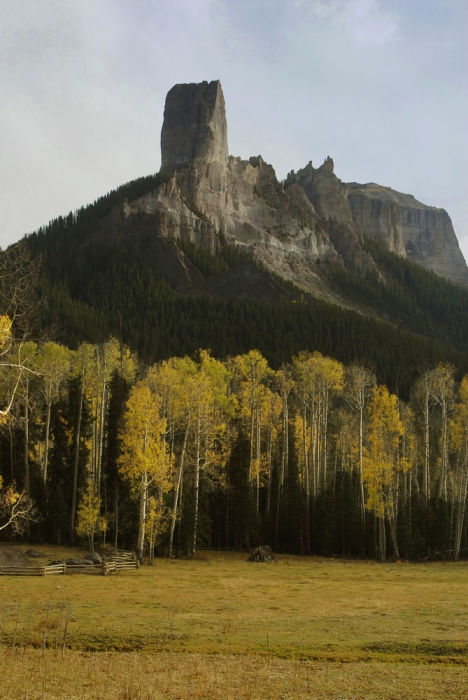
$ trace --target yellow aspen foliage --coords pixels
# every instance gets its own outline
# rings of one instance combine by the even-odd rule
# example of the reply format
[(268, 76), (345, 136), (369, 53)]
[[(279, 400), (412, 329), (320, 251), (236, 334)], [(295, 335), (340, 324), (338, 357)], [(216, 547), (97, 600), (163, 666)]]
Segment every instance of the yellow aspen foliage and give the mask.
[(450, 426), (450, 433), (451, 441), (457, 457), (454, 472), (451, 479), (455, 506), (455, 527), (454, 550), (453, 555), (455, 560), (459, 559), (466, 512), (466, 501), (468, 489), (468, 376), (464, 376), (460, 388), (458, 400), (454, 408), (452, 420)]
[(396, 476), (399, 471), (405, 468), (406, 461), (401, 459), (399, 451), (400, 439), (403, 433), (403, 425), (400, 419), (398, 408), (398, 400), (396, 395), (390, 394), (386, 386), (377, 386), (373, 391), (368, 410), (369, 418), (367, 441), (363, 458), (363, 477), (368, 496), (366, 504), (366, 509), (374, 511), (377, 517), (388, 516), (393, 507), (393, 497), (396, 484)]
[(452, 445), (456, 451), (461, 451), (467, 443), (468, 435), (468, 375), (463, 378), (461, 383), (458, 400), (454, 408), (453, 415), (450, 426), (450, 435)]
[(150, 483), (156, 483), (159, 489), (165, 491), (168, 487), (169, 460), (163, 439), (166, 427), (165, 419), (160, 416), (159, 406), (147, 383), (143, 381), (133, 387), (126, 408), (124, 428), (121, 434), (122, 442), (122, 453), (119, 460), (121, 475), (129, 481), (132, 487), (138, 489), (143, 477)]
[(88, 539), (90, 550), (94, 552), (94, 535), (100, 532), (104, 532), (107, 528), (107, 521), (100, 513), (100, 500), (97, 493), (96, 483), (90, 480), (80, 502), (77, 512), (77, 524), (76, 528), (77, 534), (81, 537), (87, 537)]
[(170, 468), (171, 464), (164, 436), (166, 429), (166, 421), (160, 414), (160, 405), (155, 396), (151, 391), (147, 381), (141, 381), (133, 387), (126, 408), (124, 420), (124, 427), (121, 433), (122, 451), (119, 460), (119, 468), (122, 475), (130, 484), (133, 491), (139, 498), (139, 518), (138, 557), (142, 558), (146, 532), (148, 500), (151, 494), (150, 490), (156, 494), (158, 498), (170, 488)]
[(11, 329), (12, 323), (10, 318), (6, 315), (0, 315), (0, 352), (4, 349), (11, 337)]

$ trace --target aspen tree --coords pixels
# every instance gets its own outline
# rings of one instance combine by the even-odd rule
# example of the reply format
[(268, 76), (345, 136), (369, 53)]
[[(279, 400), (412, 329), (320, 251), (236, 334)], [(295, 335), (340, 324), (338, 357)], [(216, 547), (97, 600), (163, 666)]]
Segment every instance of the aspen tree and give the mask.
[[(162, 414), (165, 416), (166, 424), (170, 426), (171, 436), (169, 448), (169, 453), (172, 462), (176, 467), (173, 476), (173, 500), (170, 518), (170, 525), (168, 549), (168, 556), (172, 557), (175, 528), (181, 496), (189, 435), (192, 429), (193, 415), (193, 409), (197, 396), (197, 386), (196, 382), (197, 366), (195, 362), (187, 357), (182, 358), (173, 358), (153, 368), (148, 377), (148, 381), (153, 390), (160, 398)], [(162, 440), (166, 440), (167, 431), (166, 429)]]
[(282, 430), (282, 399), (276, 391), (272, 391), (269, 387), (263, 386), (262, 393), (258, 408), (258, 418), (257, 423), (255, 472), (257, 481), (257, 497), (256, 508), (258, 513), (259, 509), (258, 499), (260, 486), (266, 482), (266, 514), (270, 513), (271, 505), (272, 471), (274, 451), (281, 442), (280, 438)]
[(29, 431), (30, 425), (31, 405), (34, 405), (31, 399), (30, 388), (30, 381), (35, 375), (34, 367), (38, 350), (36, 343), (30, 341), (21, 345), (19, 349), (19, 356), (21, 365), (25, 367), (26, 371), (21, 373), (21, 379), (19, 389), (19, 403), (22, 407), (23, 413), (21, 421), (23, 425), (23, 459), (24, 491), (29, 496), (30, 488), (29, 444)]
[(10, 446), (10, 481), (14, 480), (14, 438), (16, 426), (22, 425), (24, 430), (23, 435), (23, 487), (28, 495), (30, 488), (29, 463), (28, 459), (29, 449), (29, 435), (30, 413), (29, 382), (36, 374), (35, 368), (36, 364), (37, 348), (36, 343), (29, 342), (19, 343), (14, 346), (5, 363), (0, 363), (0, 405), (6, 406), (4, 412), (0, 412), (0, 430), (8, 435)]
[(152, 564), (154, 559), (154, 550), (157, 536), (161, 530), (161, 526), (165, 513), (164, 505), (161, 493), (157, 498), (153, 496), (148, 497), (147, 508), (146, 529), (149, 554), (149, 563)]
[[(342, 391), (344, 383), (344, 369), (342, 364), (317, 352), (311, 353), (301, 352), (293, 361), (296, 380), (296, 392), (300, 399), (303, 413), (303, 458), (309, 474), (308, 481), (313, 499), (315, 499), (319, 488), (324, 489), (326, 484), (327, 466), (328, 420), (331, 398)], [(308, 455), (306, 451), (306, 437), (310, 426), (310, 447)]]
[(23, 346), (30, 334), (31, 326), (38, 309), (38, 302), (36, 292), (36, 287), (38, 280), (39, 266), (37, 262), (32, 261), (25, 241), (21, 240), (0, 253), (0, 373), (9, 375), (8, 385), (2, 387), (3, 391), (0, 400), (0, 423), (7, 418), (12, 409), (21, 380), (25, 374), (32, 374), (33, 370), (24, 361)]
[(455, 383), (454, 376), (455, 368), (451, 365), (447, 363), (440, 363), (432, 372), (432, 381), (434, 402), (440, 407), (441, 413), (441, 448), (440, 469), (438, 491), (438, 497), (446, 499), (448, 494), (447, 488), (448, 466), (449, 438), (449, 421), (451, 408), (454, 400), (454, 387)]
[(107, 529), (107, 523), (105, 519), (101, 514), (101, 504), (97, 492), (97, 486), (90, 477), (87, 482), (86, 488), (81, 498), (77, 511), (77, 517), (76, 532), (81, 537), (87, 537), (90, 551), (94, 553), (95, 545), (95, 535)]
[(137, 548), (138, 558), (142, 560), (145, 535), (148, 500), (150, 496), (150, 489), (159, 498), (168, 490), (170, 482), (170, 462), (168, 452), (163, 437), (166, 427), (165, 419), (160, 416), (160, 403), (151, 391), (147, 381), (141, 381), (132, 388), (127, 404), (122, 433), (122, 453), (119, 459), (120, 471), (122, 475), (130, 484), (134, 492), (138, 495), (139, 503), (139, 530)]
[(451, 442), (456, 455), (456, 465), (453, 483), (453, 494), (455, 509), (455, 533), (453, 555), (454, 560), (459, 560), (463, 527), (466, 514), (466, 503), (468, 487), (468, 375), (462, 379), (458, 399), (454, 407), (453, 415), (450, 425), (450, 432)]
[(275, 383), (278, 389), (281, 399), (282, 412), (281, 449), (280, 471), (278, 482), (277, 503), (275, 529), (275, 546), (277, 549), (278, 543), (279, 518), (280, 514), (281, 498), (283, 490), (285, 478), (288, 474), (289, 460), (289, 397), (294, 386), (294, 382), (291, 369), (289, 367), (285, 367), (275, 373)]
[(81, 388), (79, 397), (74, 440), (73, 476), (72, 495), (72, 499), (70, 515), (70, 535), (72, 543), (74, 538), (77, 492), (81, 425), (84, 397), (89, 384), (89, 377), (92, 370), (92, 366), (94, 355), (94, 350), (93, 346), (87, 343), (82, 343), (74, 354), (72, 361), (72, 370), (80, 379)]
[(395, 556), (399, 559), (399, 554), (396, 536), (395, 495), (397, 487), (398, 471), (406, 469), (406, 462), (400, 456), (400, 439), (403, 433), (403, 426), (400, 419), (398, 408), (398, 400), (396, 396), (389, 393), (385, 386), (374, 387), (368, 409), (369, 419), (367, 442), (363, 456), (363, 477), (368, 496), (366, 507), (374, 513), (378, 524), (379, 543), (378, 548), (380, 561), (385, 561), (385, 533), (384, 524), (385, 518), (388, 523)]
[(35, 358), (38, 347), (33, 343), (23, 341), (15, 343), (12, 333), (12, 323), (9, 317), (5, 315), (0, 315), (0, 373), (1, 379), (0, 402), (0, 425), (7, 422), (8, 418), (12, 411), (13, 405), (25, 376), (36, 376)]
[(38, 372), (42, 379), (42, 391), (46, 406), (45, 444), (44, 451), (44, 458), (42, 468), (42, 476), (45, 484), (47, 480), (48, 461), (49, 453), (50, 425), (51, 411), (53, 402), (58, 398), (60, 389), (68, 374), (70, 369), (71, 351), (64, 346), (51, 342), (47, 342), (40, 350), (38, 354)]
[(194, 419), (193, 423), (194, 439), (194, 518), (192, 542), (192, 554), (196, 551), (198, 525), (199, 503), (200, 473), (202, 468), (206, 475), (213, 467), (217, 461), (218, 452), (216, 440), (221, 440), (226, 428), (222, 410), (227, 408), (228, 402), (226, 393), (228, 380), (228, 373), (226, 367), (220, 362), (211, 357), (208, 351), (200, 349), (196, 385), (197, 391), (193, 407)]
[(426, 509), (431, 495), (430, 447), (430, 423), (431, 413), (435, 402), (433, 378), (434, 379), (433, 371), (427, 371), (415, 382), (412, 393), (413, 401), (423, 419), (423, 450), (422, 487), (422, 493)]
[(403, 432), (401, 440), (401, 455), (406, 466), (406, 470), (403, 474), (404, 478), (404, 496), (408, 509), (408, 523), (411, 530), (412, 522), (412, 503), (413, 485), (417, 483), (417, 472), (418, 450), (417, 436), (415, 428), (415, 419), (413, 411), (409, 405), (400, 403), (400, 416), (403, 428)]
[(364, 413), (373, 389), (376, 384), (376, 379), (374, 374), (365, 368), (357, 366), (351, 366), (345, 371), (346, 383), (343, 397), (353, 411), (357, 413), (359, 422), (358, 445), (358, 470), (360, 490), (360, 503), (361, 525), (364, 530), (365, 525), (365, 500), (363, 476), (363, 446), (364, 424)]
[(23, 533), (31, 522), (38, 522), (40, 519), (33, 500), (24, 492), (17, 492), (14, 482), (4, 489), (3, 484), (3, 480), (0, 474), (0, 532), (9, 528), (15, 533), (19, 534)]
[(268, 380), (271, 375), (271, 371), (266, 360), (258, 350), (252, 350), (249, 353), (236, 357), (234, 361), (234, 367), (235, 375), (239, 384), (239, 397), (241, 409), (244, 415), (248, 417), (250, 450), (248, 481), (251, 488), (253, 475), (255, 448), (257, 442), (256, 437), (256, 419), (258, 419), (258, 407), (261, 400), (263, 386)]
[(102, 463), (105, 432), (105, 421), (108, 407), (109, 391), (109, 384), (114, 371), (119, 369), (123, 377), (133, 380), (136, 369), (135, 363), (128, 349), (124, 347), (114, 338), (110, 338), (107, 342), (94, 346), (94, 358), (89, 370), (89, 375), (93, 409), (95, 420), (93, 427), (93, 444), (92, 457), (93, 477), (97, 485), (97, 492), (100, 499)]

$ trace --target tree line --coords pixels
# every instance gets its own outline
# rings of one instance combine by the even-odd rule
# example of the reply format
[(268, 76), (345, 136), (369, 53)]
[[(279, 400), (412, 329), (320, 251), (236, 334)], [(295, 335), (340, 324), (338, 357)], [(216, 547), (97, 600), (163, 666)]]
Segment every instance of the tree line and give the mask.
[[(86, 541), (92, 549), (97, 542), (136, 548), (139, 555), (192, 555), (200, 547), (248, 548), (266, 542), (276, 550), (307, 554), (373, 557), (383, 561), (388, 557), (460, 559), (468, 549), (466, 506), (468, 479), (468, 376), (457, 382), (454, 366), (443, 362), (421, 373), (412, 384), (408, 401), (403, 401), (364, 366), (343, 363), (318, 352), (301, 352), (275, 371), (258, 349), (219, 360), (203, 349), (191, 356), (172, 357), (145, 368), (128, 348), (114, 338), (99, 344), (81, 343), (75, 351), (55, 342), (13, 341), (8, 315), (0, 318), (2, 413), (0, 441), (0, 527), (4, 535), (27, 530), (29, 538), (59, 543)], [(10, 516), (20, 500), (30, 508), (23, 519)]]

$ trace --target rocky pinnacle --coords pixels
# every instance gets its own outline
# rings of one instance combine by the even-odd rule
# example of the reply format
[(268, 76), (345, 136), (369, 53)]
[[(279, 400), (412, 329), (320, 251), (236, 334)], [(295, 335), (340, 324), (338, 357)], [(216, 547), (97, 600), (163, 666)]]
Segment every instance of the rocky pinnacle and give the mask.
[(176, 85), (167, 93), (161, 137), (161, 152), (162, 158), (161, 171), (172, 172), (176, 169), (185, 167), (194, 162), (218, 162), (225, 166), (229, 157), (227, 134), (227, 127), (224, 98), (220, 81), (205, 82)]

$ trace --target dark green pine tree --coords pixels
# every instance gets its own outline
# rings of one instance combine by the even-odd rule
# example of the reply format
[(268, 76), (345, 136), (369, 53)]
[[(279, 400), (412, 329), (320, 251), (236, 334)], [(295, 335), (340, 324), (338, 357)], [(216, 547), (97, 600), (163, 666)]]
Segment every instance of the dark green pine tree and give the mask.
[(137, 507), (133, 498), (132, 500), (128, 482), (122, 479), (118, 467), (118, 458), (120, 454), (120, 436), (126, 404), (129, 394), (129, 384), (116, 369), (113, 374), (109, 386), (109, 400), (106, 427), (107, 432), (103, 456), (104, 502), (103, 507), (105, 517), (109, 524), (109, 540), (116, 548), (132, 541), (135, 535), (135, 525), (138, 521)]
[(227, 464), (227, 468), (230, 487), (229, 512), (230, 532), (229, 545), (238, 550), (242, 549), (249, 550), (252, 542), (259, 543), (259, 521), (256, 513), (252, 490), (248, 481), (250, 453), (250, 442), (241, 428)]
[(298, 471), (298, 463), (295, 440), (294, 419), (292, 415), (288, 432), (288, 462), (282, 490), (279, 510), (277, 547), (279, 551), (285, 551), (297, 554), (303, 554), (306, 546), (305, 519), (305, 498), (300, 483)]
[(72, 488), (72, 445), (70, 437), (72, 432), (69, 420), (68, 404), (65, 398), (62, 398), (52, 406), (50, 428), (51, 442), (52, 446), (50, 450), (46, 489), (47, 495), (47, 512), (44, 524), (46, 539), (60, 545), (69, 539), (69, 529)]

